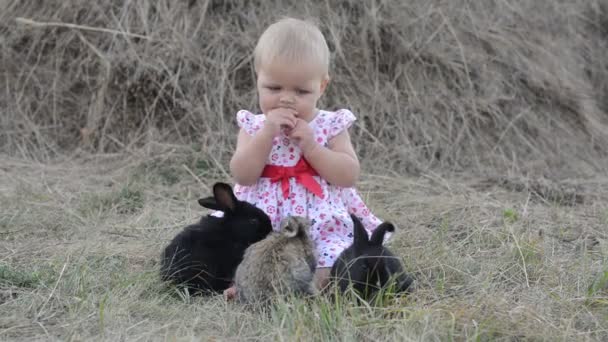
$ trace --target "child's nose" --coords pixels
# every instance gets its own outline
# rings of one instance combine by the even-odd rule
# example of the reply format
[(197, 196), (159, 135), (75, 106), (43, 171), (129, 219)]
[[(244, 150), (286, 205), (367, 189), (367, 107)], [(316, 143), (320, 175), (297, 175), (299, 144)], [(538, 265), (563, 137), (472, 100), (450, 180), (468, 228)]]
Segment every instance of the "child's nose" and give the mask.
[(292, 92), (286, 92), (281, 95), (280, 102), (284, 104), (293, 104), (295, 99), (295, 98)]

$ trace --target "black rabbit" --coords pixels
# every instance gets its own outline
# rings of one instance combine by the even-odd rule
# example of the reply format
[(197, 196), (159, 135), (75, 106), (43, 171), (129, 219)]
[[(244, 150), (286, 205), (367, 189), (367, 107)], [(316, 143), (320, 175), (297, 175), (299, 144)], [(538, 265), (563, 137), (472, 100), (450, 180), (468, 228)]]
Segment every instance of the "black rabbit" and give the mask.
[(338, 257), (331, 270), (331, 278), (336, 282), (341, 293), (345, 292), (351, 282), (355, 291), (366, 300), (371, 299), (380, 289), (391, 287), (395, 293), (406, 292), (414, 280), (406, 274), (400, 261), (387, 247), (383, 246), (385, 232), (394, 232), (395, 226), (387, 221), (379, 225), (373, 232), (370, 239), (360, 220), (356, 216), (351, 215), (354, 225), (354, 239), (353, 244), (344, 250)]
[(263, 239), (272, 231), (271, 220), (262, 210), (247, 202), (240, 201), (236, 198), (230, 185), (223, 183), (216, 183), (213, 187), (214, 196), (201, 199), (197, 202), (203, 207), (224, 212), (223, 217), (207, 216), (202, 217), (199, 223), (188, 226), (176, 236), (165, 249), (161, 257), (161, 278), (165, 281), (170, 281), (187, 288), (194, 294), (209, 294), (227, 289), (231, 284), (237, 267), (241, 261), (245, 251), (250, 245)]

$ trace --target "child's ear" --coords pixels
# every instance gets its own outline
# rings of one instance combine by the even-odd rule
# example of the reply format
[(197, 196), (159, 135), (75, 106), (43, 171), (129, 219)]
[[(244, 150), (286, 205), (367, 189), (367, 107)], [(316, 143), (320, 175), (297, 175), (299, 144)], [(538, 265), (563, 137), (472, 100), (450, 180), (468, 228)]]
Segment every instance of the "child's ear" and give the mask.
[(321, 81), (320, 90), (320, 94), (323, 94), (326, 89), (328, 85), (330, 80), (329, 76), (325, 76)]

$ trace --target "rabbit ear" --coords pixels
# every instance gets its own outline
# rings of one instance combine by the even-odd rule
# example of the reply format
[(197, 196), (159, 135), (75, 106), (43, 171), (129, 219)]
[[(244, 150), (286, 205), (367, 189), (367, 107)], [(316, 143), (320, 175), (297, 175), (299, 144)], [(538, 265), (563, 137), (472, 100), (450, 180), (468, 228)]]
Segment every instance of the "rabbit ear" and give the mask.
[(201, 206), (214, 210), (225, 211), (234, 211), (235, 209), (237, 200), (233, 193), (232, 188), (228, 184), (222, 183), (216, 183), (213, 189), (214, 193), (214, 197), (208, 197), (199, 199), (198, 202)]
[(213, 190), (215, 199), (219, 207), (223, 209), (220, 210), (234, 212), (236, 207), (237, 199), (234, 194), (232, 189), (229, 184), (223, 183), (219, 183), (214, 184)]
[(384, 222), (378, 226), (372, 233), (371, 239), (370, 240), (370, 244), (373, 245), (377, 246), (381, 246), (384, 240), (385, 233), (388, 232), (392, 232), (396, 229), (395, 228), (393, 224), (389, 222)]
[(353, 222), (354, 228), (354, 240), (353, 244), (355, 248), (359, 250), (368, 246), (368, 236), (367, 232), (358, 217), (352, 214), (351, 213), (351, 218)]
[(199, 205), (206, 208), (216, 210), (223, 210), (217, 203), (214, 197), (205, 197), (207, 198), (202, 198), (198, 200)]

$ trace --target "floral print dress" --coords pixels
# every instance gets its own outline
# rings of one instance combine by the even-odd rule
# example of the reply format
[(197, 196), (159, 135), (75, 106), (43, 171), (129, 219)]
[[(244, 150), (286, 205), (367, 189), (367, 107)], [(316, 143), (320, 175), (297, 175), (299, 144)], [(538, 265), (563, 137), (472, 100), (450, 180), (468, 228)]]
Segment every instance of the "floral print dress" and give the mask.
[[(294, 215), (307, 217), (312, 223), (310, 234), (316, 246), (318, 263), (316, 267), (331, 267), (340, 253), (353, 242), (353, 224), (349, 214), (351, 213), (359, 217), (368, 232), (372, 231), (382, 222), (370, 212), (354, 188), (345, 188), (332, 185), (317, 175), (313, 177), (321, 187), (323, 196), (316, 195), (310, 191), (294, 177), (287, 179), (283, 187), (288, 187), (288, 194), (283, 190), (280, 182), (267, 177), (260, 177), (256, 184), (249, 186), (235, 185), (234, 190), (237, 198), (255, 205), (267, 213), (271, 219), (274, 230), (278, 230), (280, 222), (286, 216)], [(317, 143), (327, 146), (330, 139), (350, 127), (356, 119), (351, 110), (341, 109), (335, 112), (320, 110), (309, 124), (313, 130)], [(293, 167), (303, 158), (300, 148), (285, 135), (274, 137), (272, 149), (267, 160), (267, 165)], [(253, 136), (264, 124), (265, 116), (242, 110), (237, 113), (238, 126)]]

